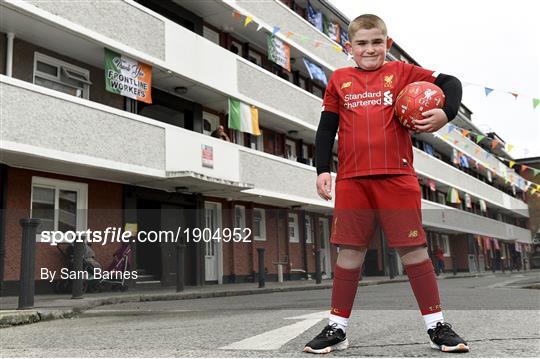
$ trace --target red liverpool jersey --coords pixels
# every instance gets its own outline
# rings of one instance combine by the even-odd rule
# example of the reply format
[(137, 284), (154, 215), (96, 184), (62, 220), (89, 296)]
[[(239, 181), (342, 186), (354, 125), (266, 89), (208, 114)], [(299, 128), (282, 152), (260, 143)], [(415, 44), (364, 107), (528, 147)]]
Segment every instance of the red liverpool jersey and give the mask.
[(386, 63), (380, 68), (374, 71), (366, 71), (351, 67), (339, 69), (333, 72), (327, 87), (323, 102), (323, 111), (331, 111), (339, 114), (338, 148), (339, 167), (337, 176), (338, 180), (351, 177), (388, 174), (414, 174), (412, 144), (409, 130), (402, 126), (394, 116), (393, 104), (399, 93), (407, 84), (418, 81), (434, 82), (436, 76), (433, 72), (414, 65), (396, 61)]

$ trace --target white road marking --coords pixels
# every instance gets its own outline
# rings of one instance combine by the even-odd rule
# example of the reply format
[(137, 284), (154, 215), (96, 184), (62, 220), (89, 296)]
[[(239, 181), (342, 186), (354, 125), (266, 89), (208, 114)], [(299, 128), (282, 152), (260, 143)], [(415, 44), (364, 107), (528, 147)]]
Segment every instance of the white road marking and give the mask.
[(291, 340), (297, 337), (324, 319), (328, 318), (328, 311), (317, 312), (304, 315), (286, 318), (290, 320), (301, 319), (299, 322), (279, 328), (239, 341), (233, 343), (219, 348), (223, 350), (277, 350)]

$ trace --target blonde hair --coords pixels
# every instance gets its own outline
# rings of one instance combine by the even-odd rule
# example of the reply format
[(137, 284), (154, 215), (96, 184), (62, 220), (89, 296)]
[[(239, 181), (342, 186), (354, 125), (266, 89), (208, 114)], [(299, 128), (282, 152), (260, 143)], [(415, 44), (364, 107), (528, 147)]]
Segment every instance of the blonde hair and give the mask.
[(379, 17), (375, 15), (371, 14), (364, 14), (357, 17), (352, 21), (350, 23), (348, 27), (348, 33), (349, 41), (351, 41), (357, 31), (361, 29), (370, 30), (368, 29), (376, 28), (380, 29), (384, 36), (387, 36), (387, 28), (385, 22)]

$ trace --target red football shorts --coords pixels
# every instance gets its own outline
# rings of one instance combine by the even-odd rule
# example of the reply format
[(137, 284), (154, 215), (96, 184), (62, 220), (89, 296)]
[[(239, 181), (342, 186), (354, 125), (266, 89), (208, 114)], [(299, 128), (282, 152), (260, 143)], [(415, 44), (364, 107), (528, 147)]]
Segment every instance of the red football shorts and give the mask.
[(389, 247), (399, 247), (420, 246), (426, 244), (425, 233), (422, 226), (421, 209), (421, 193), (417, 177), (410, 175), (383, 175), (379, 176), (358, 177), (339, 180), (336, 184), (335, 194), (336, 196), (331, 240), (332, 244), (364, 247), (369, 245), (373, 237), (375, 228), (380, 224), (384, 232)]

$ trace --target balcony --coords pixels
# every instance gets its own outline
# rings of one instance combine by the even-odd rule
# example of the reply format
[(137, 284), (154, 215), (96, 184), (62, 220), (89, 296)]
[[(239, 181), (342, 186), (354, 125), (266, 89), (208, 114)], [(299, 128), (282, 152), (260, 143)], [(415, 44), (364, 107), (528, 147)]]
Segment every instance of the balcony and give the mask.
[(422, 217), (424, 226), (447, 230), (448, 231), (458, 233), (468, 233), (491, 237), (503, 240), (514, 241), (525, 243), (531, 243), (532, 238), (530, 230), (525, 229), (488, 218), (467, 212), (426, 200), (422, 200)]
[(319, 47), (311, 46), (305, 46), (300, 42), (296, 42), (294, 38), (286, 38), (283, 34), (281, 38), (311, 57), (322, 65), (332, 70), (342, 67), (351, 66), (352, 62), (347, 61), (347, 56), (342, 52), (337, 52), (330, 46), (335, 46), (335, 43), (322, 33), (320, 32), (304, 19), (290, 9), (280, 1), (225, 1), (234, 9), (245, 15), (251, 15), (256, 19), (260, 19), (266, 24), (270, 26), (277, 26), (284, 32), (291, 32), (305, 36), (310, 39), (309, 45), (317, 41), (325, 45)]
[(444, 185), (453, 187), (461, 191), (468, 193), (472, 196), (489, 202), (501, 208), (523, 216), (528, 216), (528, 208), (527, 204), (503, 192), (496, 189), (491, 186), (428, 154), (416, 148), (413, 148), (414, 154), (414, 166), (418, 174), (435, 179)]

